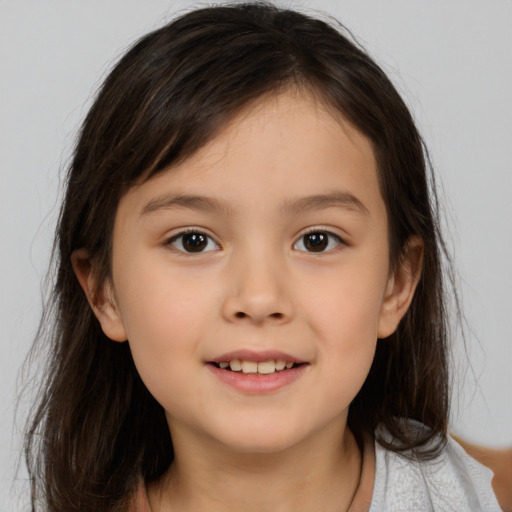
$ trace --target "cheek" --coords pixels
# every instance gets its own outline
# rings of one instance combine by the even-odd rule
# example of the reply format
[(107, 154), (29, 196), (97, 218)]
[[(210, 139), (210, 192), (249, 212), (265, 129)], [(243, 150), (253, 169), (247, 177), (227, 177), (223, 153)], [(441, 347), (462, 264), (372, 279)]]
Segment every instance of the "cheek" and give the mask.
[(322, 370), (318, 378), (329, 384), (324, 388), (323, 407), (329, 407), (336, 408), (336, 404), (346, 410), (364, 384), (370, 370), (375, 354), (377, 339), (376, 307), (372, 312), (365, 309), (364, 313), (356, 307), (358, 300), (354, 300), (345, 302), (331, 301), (330, 305), (317, 314), (318, 323), (314, 327), (321, 344), (321, 348), (318, 352), (318, 363)]
[(365, 309), (364, 311), (356, 307), (357, 300), (353, 297), (353, 300), (342, 304), (333, 301), (330, 306), (317, 314), (317, 322), (313, 327), (322, 346), (318, 356), (323, 359), (322, 367), (326, 369), (328, 379), (333, 382), (342, 380), (345, 385), (354, 386), (358, 390), (364, 381), (374, 358), (377, 340), (378, 312), (377, 306), (372, 310)]
[(190, 361), (194, 364), (201, 364), (199, 349), (200, 342), (207, 332), (209, 316), (214, 314), (215, 308), (212, 306), (214, 287), (202, 287), (198, 289), (197, 282), (203, 282), (195, 278), (184, 280), (183, 275), (155, 265), (139, 266), (135, 274), (136, 261), (122, 274), (137, 276), (129, 280), (119, 278), (119, 282), (130, 284), (119, 290), (119, 303), (131, 350), (138, 372), (148, 388), (158, 400), (159, 389), (174, 385), (186, 371), (184, 362)]
[(309, 328), (314, 334), (319, 344), (318, 354), (327, 379), (333, 383), (338, 383), (337, 389), (333, 384), (332, 394), (342, 393), (344, 399), (351, 401), (365, 380), (373, 360), (377, 342), (379, 321), (386, 279), (387, 267), (377, 263), (373, 265), (350, 266), (350, 271), (340, 270), (334, 278), (331, 274), (329, 279), (322, 280), (317, 276), (316, 284), (324, 285), (305, 287), (300, 295), (305, 298), (301, 305)]
[(387, 268), (377, 262), (373, 265), (364, 265), (362, 261), (358, 266), (353, 265), (344, 267), (334, 273), (316, 274), (311, 282), (306, 282), (299, 295), (303, 298), (302, 306), (312, 329), (317, 333), (320, 339), (336, 345), (337, 340), (344, 340), (348, 344), (353, 343), (358, 345), (365, 340), (374, 341), (377, 337), (378, 326), (387, 279)]

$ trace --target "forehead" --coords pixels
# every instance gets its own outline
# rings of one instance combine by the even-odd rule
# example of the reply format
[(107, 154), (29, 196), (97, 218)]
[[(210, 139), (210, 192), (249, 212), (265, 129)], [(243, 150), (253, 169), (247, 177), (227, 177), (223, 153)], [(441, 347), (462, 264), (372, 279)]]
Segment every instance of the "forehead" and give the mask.
[(166, 170), (129, 191), (122, 201), (140, 210), (161, 194), (176, 193), (214, 196), (235, 205), (259, 207), (262, 203), (281, 202), (291, 198), (317, 194), (348, 193), (358, 197), (371, 213), (373, 206), (382, 209), (374, 152), (368, 139), (338, 114), (312, 95), (290, 90), (280, 94), (269, 95), (254, 102), (235, 115), (212, 140), (183, 162)]
[(175, 167), (176, 171), (181, 168), (210, 169), (220, 160), (226, 162), (242, 159), (248, 155), (247, 151), (252, 150), (251, 157), (259, 153), (262, 157), (254, 163), (262, 162), (270, 155), (278, 165), (280, 156), (285, 155), (288, 160), (300, 160), (306, 157), (315, 157), (321, 160), (321, 152), (327, 157), (332, 154), (334, 146), (347, 157), (356, 157), (356, 153), (365, 159), (364, 165), (376, 166), (371, 142), (351, 124), (342, 117), (340, 113), (309, 92), (302, 92), (292, 88), (280, 94), (273, 93), (260, 98), (241, 109), (223, 128), (216, 136), (183, 163)]

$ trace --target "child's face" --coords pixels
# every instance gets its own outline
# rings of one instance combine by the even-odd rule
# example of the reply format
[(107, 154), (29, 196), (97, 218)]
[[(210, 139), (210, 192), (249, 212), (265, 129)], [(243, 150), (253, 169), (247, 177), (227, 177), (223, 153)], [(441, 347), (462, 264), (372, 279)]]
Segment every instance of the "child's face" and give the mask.
[[(289, 92), (263, 101), (239, 115), (211, 142), (185, 162), (132, 189), (120, 201), (113, 234), (113, 306), (103, 305), (97, 312), (106, 334), (120, 341), (128, 337), (136, 366), (149, 390), (165, 409), (172, 436), (188, 435), (242, 451), (277, 451), (297, 444), (329, 427), (344, 432), (348, 407), (365, 380), (373, 359), (377, 338), (391, 334), (406, 309), (411, 291), (407, 279), (391, 272), (388, 253), (387, 212), (380, 192), (373, 150), (368, 140), (347, 123), (343, 127), (308, 97)], [(283, 360), (302, 363), (296, 368), (263, 375), (236, 372), (211, 364), (246, 359), (245, 370), (255, 370), (254, 362)], [(272, 371), (272, 364), (260, 366), (261, 371)]]

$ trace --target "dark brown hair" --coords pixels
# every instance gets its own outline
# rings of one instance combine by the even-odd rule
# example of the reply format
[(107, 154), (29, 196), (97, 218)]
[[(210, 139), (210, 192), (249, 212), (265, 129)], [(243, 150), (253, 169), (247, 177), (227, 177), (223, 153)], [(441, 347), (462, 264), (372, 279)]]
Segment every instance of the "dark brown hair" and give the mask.
[[(383, 424), (395, 440), (387, 448), (425, 458), (440, 450), (445, 440), (448, 413), (447, 320), (441, 258), (444, 248), (438, 228), (436, 192), (424, 145), (409, 111), (387, 76), (342, 27), (264, 2), (204, 8), (190, 12), (139, 40), (118, 63), (106, 79), (81, 129), (67, 177), (67, 186), (56, 235), (55, 250), (56, 280), (38, 337), (49, 343), (45, 378), (26, 438), (26, 458), (32, 482), (32, 508), (58, 512), (123, 510), (139, 480), (153, 481), (163, 474), (173, 460), (172, 444), (163, 411), (141, 381), (131, 356), (129, 343), (115, 343), (105, 337), (78, 283), (71, 264), (71, 253), (85, 247), (94, 261), (101, 280), (110, 278), (112, 229), (119, 200), (129, 188), (186, 159), (216, 135), (226, 122), (251, 101), (293, 87), (312, 93), (334, 113), (349, 121), (372, 142), (376, 157), (382, 194), (389, 214), (390, 261), (396, 266), (410, 237), (420, 237), (425, 245), (422, 275), (412, 303), (396, 332), (379, 344), (369, 376), (349, 409), (349, 423), (356, 435)], [(414, 431), (408, 427), (409, 418), (423, 423), (427, 428)]]

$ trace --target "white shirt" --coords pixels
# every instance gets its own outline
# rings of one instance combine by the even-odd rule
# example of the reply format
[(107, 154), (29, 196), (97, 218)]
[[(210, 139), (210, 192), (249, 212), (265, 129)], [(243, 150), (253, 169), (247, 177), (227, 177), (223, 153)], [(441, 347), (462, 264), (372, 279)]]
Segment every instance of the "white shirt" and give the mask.
[[(449, 437), (447, 445), (440, 455), (433, 460), (416, 462), (407, 460), (375, 443), (375, 476), (372, 500), (369, 512), (502, 512), (491, 486), (492, 471), (471, 458), (458, 443)], [(387, 433), (388, 441), (392, 438)]]

